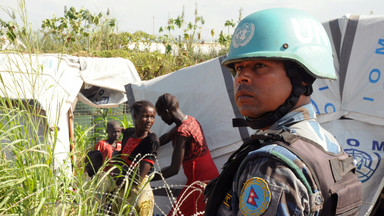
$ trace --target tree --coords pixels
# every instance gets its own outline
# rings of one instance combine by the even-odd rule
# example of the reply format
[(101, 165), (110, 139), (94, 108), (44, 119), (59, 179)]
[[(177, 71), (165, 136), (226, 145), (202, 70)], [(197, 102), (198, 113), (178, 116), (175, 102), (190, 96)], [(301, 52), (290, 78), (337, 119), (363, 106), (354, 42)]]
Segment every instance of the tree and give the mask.
[[(96, 14), (92, 14), (89, 10), (85, 9), (81, 9), (78, 11), (72, 6), (68, 11), (65, 6), (64, 15), (65, 16), (57, 18), (54, 14), (53, 18), (43, 20), (42, 24), (42, 28), (46, 38), (52, 40), (54, 44), (58, 45), (62, 44), (66, 48), (70, 47), (76, 49), (81, 49), (81, 47), (86, 47), (88, 50), (90, 45), (89, 42), (92, 42), (92, 39), (96, 39), (94, 33), (106, 30), (102, 28), (107, 27), (107, 31), (112, 32), (114, 27), (116, 26), (116, 20), (112, 18), (107, 17), (105, 18), (102, 13)], [(101, 25), (102, 23), (106, 23), (106, 26)]]
[[(178, 53), (188, 52), (189, 54), (193, 53), (193, 44), (197, 41), (201, 41), (201, 34), (202, 26), (206, 23), (203, 17), (198, 15), (198, 8), (196, 2), (195, 6), (194, 21), (186, 22), (184, 14), (184, 8), (183, 6), (182, 14), (175, 19), (173, 18), (168, 19), (168, 25), (164, 27), (160, 27), (159, 33), (164, 33), (163, 39), (163, 43), (165, 44), (167, 53), (170, 53), (173, 49), (172, 45), (176, 45), (178, 49)], [(178, 40), (174, 34), (176, 30), (177, 31), (182, 32)], [(180, 39), (182, 35), (183, 40)], [(183, 47), (185, 43), (186, 47)]]
[(223, 45), (229, 49), (230, 44), (232, 37), (232, 33), (231, 35), (230, 30), (235, 28), (237, 25), (242, 19), (242, 8), (240, 8), (239, 11), (239, 16), (237, 22), (237, 24), (233, 19), (229, 20), (226, 20), (225, 24), (224, 22), (224, 25), (228, 30), (226, 35), (223, 31), (223, 29), (220, 33), (219, 38), (219, 44)]

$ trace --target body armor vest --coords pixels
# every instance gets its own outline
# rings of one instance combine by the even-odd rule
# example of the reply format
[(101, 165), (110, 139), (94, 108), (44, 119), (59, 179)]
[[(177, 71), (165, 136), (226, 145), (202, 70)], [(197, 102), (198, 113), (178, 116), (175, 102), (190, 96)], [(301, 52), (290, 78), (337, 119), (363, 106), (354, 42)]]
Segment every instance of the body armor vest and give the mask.
[(253, 157), (258, 154), (263, 154), (262, 147), (274, 144), (284, 147), (303, 161), (309, 172), (300, 170), (291, 163), (289, 157), (276, 153), (275, 159), (281, 161), (288, 167), (293, 170), (300, 181), (307, 186), (308, 192), (311, 198), (311, 214), (328, 215), (356, 215), (358, 212), (358, 208), (362, 203), (362, 186), (355, 173), (355, 167), (353, 161), (353, 157), (342, 151), (338, 154), (334, 154), (326, 151), (316, 143), (303, 137), (292, 134), (285, 130), (277, 131), (267, 131), (259, 131), (253, 135), (235, 152), (230, 157), (224, 165), (223, 170), (220, 176), (210, 182), (205, 191), (205, 195), (208, 199), (206, 207), (206, 216), (215, 215), (226, 194), (231, 188), (234, 179), (239, 177), (248, 160), (247, 156), (249, 152), (253, 152)]

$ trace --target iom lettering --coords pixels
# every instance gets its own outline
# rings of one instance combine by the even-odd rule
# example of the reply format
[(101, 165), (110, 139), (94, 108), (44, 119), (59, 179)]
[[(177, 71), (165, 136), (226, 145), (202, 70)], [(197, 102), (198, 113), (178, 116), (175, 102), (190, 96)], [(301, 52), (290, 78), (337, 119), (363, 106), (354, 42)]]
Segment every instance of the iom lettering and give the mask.
[(379, 39), (378, 42), (379, 45), (381, 45), (381, 47), (376, 49), (376, 52), (374, 53), (384, 55), (384, 39)]
[[(380, 142), (381, 141), (372, 140), (372, 150), (375, 151), (384, 151), (384, 141)], [(346, 140), (347, 145), (351, 146), (356, 147), (360, 146), (360, 141), (356, 139), (350, 138)]]

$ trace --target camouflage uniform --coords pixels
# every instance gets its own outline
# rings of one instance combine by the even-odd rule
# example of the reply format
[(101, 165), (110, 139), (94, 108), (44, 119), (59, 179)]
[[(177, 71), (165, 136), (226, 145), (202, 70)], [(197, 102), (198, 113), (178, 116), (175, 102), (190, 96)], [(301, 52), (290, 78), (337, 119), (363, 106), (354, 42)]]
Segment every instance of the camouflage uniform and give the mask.
[[(305, 186), (296, 176), (291, 169), (276, 159), (268, 157), (253, 157), (252, 151), (248, 156), (248, 161), (240, 175), (235, 178), (231, 189), (217, 211), (217, 216), (238, 215), (308, 215), (310, 212), (309, 195)], [(316, 119), (316, 115), (312, 105), (307, 104), (288, 113), (268, 129), (272, 130), (287, 129), (292, 133), (296, 134), (316, 142), (328, 152), (337, 153), (341, 151), (340, 145), (332, 135), (320, 126)], [(270, 145), (266, 148), (284, 148), (280, 146)], [(258, 187), (249, 187), (256, 184)]]

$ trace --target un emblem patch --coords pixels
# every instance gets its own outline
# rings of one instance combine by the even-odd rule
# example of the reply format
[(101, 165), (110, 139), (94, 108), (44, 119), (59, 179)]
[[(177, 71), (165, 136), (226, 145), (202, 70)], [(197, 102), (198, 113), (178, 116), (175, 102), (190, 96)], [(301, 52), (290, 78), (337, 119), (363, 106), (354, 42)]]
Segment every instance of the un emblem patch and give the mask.
[(271, 193), (267, 183), (264, 179), (257, 177), (253, 177), (255, 178), (248, 179), (245, 183), (242, 189), (240, 197), (240, 208), (241, 212), (245, 215), (262, 215), (267, 209), (271, 200)]
[(255, 27), (253, 23), (243, 23), (242, 25), (237, 28), (233, 36), (232, 43), (232, 44), (234, 48), (238, 48), (239, 46), (243, 47), (249, 43), (253, 36), (255, 31)]

